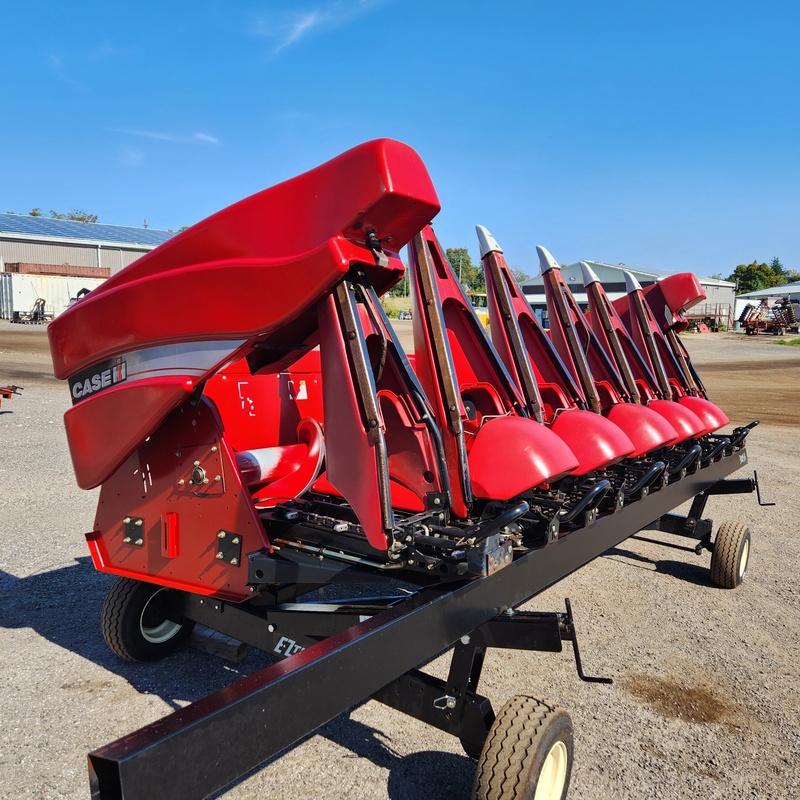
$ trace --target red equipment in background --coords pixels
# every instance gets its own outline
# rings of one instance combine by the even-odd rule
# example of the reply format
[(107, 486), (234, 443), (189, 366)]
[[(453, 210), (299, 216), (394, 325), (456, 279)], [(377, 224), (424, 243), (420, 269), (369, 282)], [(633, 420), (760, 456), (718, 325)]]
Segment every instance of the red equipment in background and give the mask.
[(0, 387), (0, 407), (2, 404), (2, 399), (10, 399), (14, 395), (20, 395), (22, 391), (19, 391), (25, 387), (23, 387), (12, 384)]

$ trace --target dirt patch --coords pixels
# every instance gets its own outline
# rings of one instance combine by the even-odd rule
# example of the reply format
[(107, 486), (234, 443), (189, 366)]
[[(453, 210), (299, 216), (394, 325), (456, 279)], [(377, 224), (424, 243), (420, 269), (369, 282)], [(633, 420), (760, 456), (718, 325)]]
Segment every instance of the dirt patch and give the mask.
[(712, 400), (724, 409), (734, 424), (748, 423), (754, 419), (781, 425), (797, 425), (799, 421), (796, 406), (800, 389), (800, 361), (776, 358), (743, 363), (731, 362), (718, 362), (704, 363), (698, 370)]
[(625, 690), (646, 703), (664, 717), (678, 719), (699, 724), (718, 723), (732, 723), (737, 711), (737, 707), (711, 690), (700, 686), (686, 686), (672, 680), (644, 674), (632, 674), (623, 679), (622, 685)]
[(46, 326), (28, 326), (2, 322), (0, 326), (0, 384), (13, 383), (25, 387), (29, 385), (56, 382), (53, 374)]

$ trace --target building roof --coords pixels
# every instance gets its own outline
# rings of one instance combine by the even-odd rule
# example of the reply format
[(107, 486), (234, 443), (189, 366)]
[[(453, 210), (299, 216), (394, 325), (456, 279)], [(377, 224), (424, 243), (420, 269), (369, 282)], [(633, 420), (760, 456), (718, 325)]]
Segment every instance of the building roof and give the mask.
[[(612, 271), (612, 274), (620, 273), (619, 282), (623, 281), (622, 272), (627, 271), (635, 275), (640, 282), (655, 282), (666, 276), (667, 272), (656, 272), (622, 264), (609, 264), (602, 262), (586, 260), (582, 262), (587, 264), (594, 270), (600, 272), (601, 276), (609, 274), (605, 271)], [(582, 283), (580, 268), (580, 262), (562, 266), (562, 273), (568, 275), (570, 280)], [(523, 290), (529, 290), (540, 289), (543, 285), (543, 277), (539, 275), (525, 281), (520, 284)]]
[(169, 231), (94, 223), (85, 223), (78, 221), (6, 213), (0, 215), (0, 236), (9, 235), (41, 240), (78, 241), (86, 243), (106, 243), (140, 245), (150, 248), (160, 245), (176, 234)]
[(800, 295), (800, 280), (787, 284), (737, 295), (737, 299), (756, 299), (768, 297), (776, 297), (788, 295)]
[[(667, 276), (669, 273), (665, 271), (654, 271), (651, 269), (646, 270), (638, 267), (624, 264), (611, 264), (603, 262), (584, 260), (584, 263), (588, 264), (592, 269), (601, 268), (606, 268), (621, 271), (627, 271), (637, 275), (643, 275), (657, 280)], [(579, 267), (580, 261), (569, 266), (573, 267)]]
[[(626, 271), (631, 273), (641, 282), (657, 282), (673, 273), (665, 271), (656, 271), (623, 264), (613, 264), (588, 260), (584, 260), (593, 270), (601, 272), (605, 270), (620, 272)], [(714, 286), (724, 288), (733, 288), (735, 284), (727, 281), (711, 278), (698, 278), (701, 284), (707, 286)], [(526, 280), (520, 284), (523, 289), (532, 289), (541, 287), (543, 283), (541, 275)], [(564, 266), (561, 270), (570, 274), (578, 274), (580, 262), (576, 263)]]
[(714, 286), (726, 288), (734, 288), (736, 285), (736, 283), (724, 280), (713, 278), (704, 278), (700, 277), (699, 280), (701, 285), (708, 286)]

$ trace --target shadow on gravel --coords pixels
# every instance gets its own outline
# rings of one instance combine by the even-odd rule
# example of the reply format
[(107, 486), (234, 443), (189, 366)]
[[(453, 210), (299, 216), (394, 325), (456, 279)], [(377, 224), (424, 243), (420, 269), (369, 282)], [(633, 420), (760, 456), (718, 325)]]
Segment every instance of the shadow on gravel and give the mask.
[(73, 564), (23, 578), (18, 578), (0, 570), (0, 628), (30, 628), (47, 640), (125, 679), (137, 692), (158, 696), (174, 710), (232, 683), (272, 662), (268, 656), (252, 648), (242, 662), (235, 665), (186, 648), (159, 662), (141, 664), (124, 661), (108, 650), (101, 633), (100, 615), (105, 596), (116, 577), (95, 572), (89, 556), (76, 559)]
[[(157, 696), (174, 709), (178, 709), (265, 667), (276, 659), (252, 647), (241, 662), (234, 664), (189, 648), (183, 648), (160, 662), (139, 664), (127, 662), (117, 657), (107, 647), (100, 631), (100, 613), (107, 592), (116, 577), (95, 572), (89, 556), (76, 559), (73, 564), (20, 579), (0, 569), (0, 627), (11, 629), (30, 628), (45, 639), (123, 678), (139, 693)], [(393, 800), (425, 800), (432, 797), (447, 799), (468, 796), (474, 775), (475, 763), (465, 756), (444, 752), (420, 752), (402, 756), (394, 750), (383, 732), (355, 720), (345, 714), (328, 723), (316, 732), (352, 752), (354, 757), (367, 759), (388, 771), (388, 793)], [(121, 729), (120, 735), (131, 733)], [(272, 759), (257, 770), (277, 759)]]
[[(469, 797), (477, 765), (466, 756), (440, 751), (418, 752), (403, 756), (396, 752), (384, 732), (353, 719), (347, 714), (343, 714), (288, 749), (293, 749), (315, 735), (323, 736), (330, 741), (352, 752), (354, 758), (367, 759), (377, 766), (388, 771), (387, 790), (390, 800), (451, 800)], [(264, 763), (216, 793), (209, 796), (209, 800), (216, 800), (248, 778), (266, 768), (280, 758), (282, 754)]]
[(707, 566), (672, 560), (652, 559), (635, 552), (618, 547), (608, 550), (603, 557), (611, 559), (628, 566), (645, 569), (649, 569), (646, 565), (652, 565), (656, 572), (672, 576), (678, 579), (698, 586), (709, 587), (715, 587), (710, 578), (710, 572)]
[(432, 798), (468, 798), (475, 772), (475, 764), (467, 756), (439, 751), (424, 751), (402, 756), (391, 747), (391, 743), (384, 732), (343, 715), (319, 729), (318, 733), (339, 745), (348, 749), (357, 757), (367, 759), (376, 765), (389, 771), (387, 790), (391, 800), (428, 800)]

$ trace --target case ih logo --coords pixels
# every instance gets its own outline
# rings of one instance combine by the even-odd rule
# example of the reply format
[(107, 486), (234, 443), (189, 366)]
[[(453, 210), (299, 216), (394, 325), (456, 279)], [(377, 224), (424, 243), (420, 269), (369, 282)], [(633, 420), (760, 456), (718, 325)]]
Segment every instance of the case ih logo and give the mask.
[(127, 362), (119, 357), (114, 360), (99, 364), (76, 376), (69, 381), (73, 402), (79, 401), (119, 383), (127, 381)]

